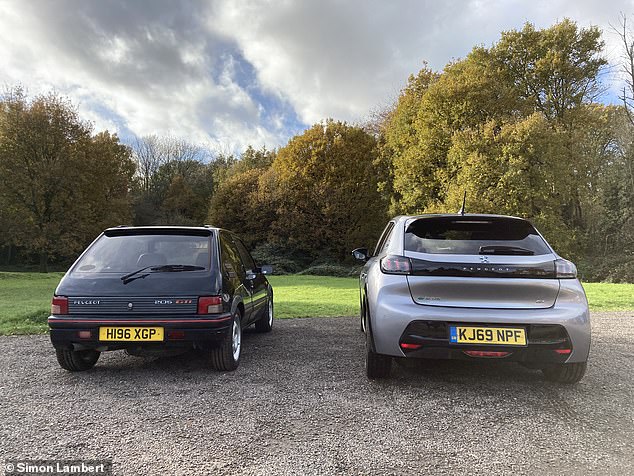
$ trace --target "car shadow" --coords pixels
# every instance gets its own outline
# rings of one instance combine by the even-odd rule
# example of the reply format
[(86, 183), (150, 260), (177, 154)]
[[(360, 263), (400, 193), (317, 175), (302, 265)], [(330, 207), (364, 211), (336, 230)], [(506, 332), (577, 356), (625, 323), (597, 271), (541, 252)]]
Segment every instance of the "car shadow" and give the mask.
[(527, 368), (517, 363), (489, 360), (467, 361), (469, 360), (401, 359), (396, 358), (393, 367), (393, 378), (398, 379), (428, 381), (441, 383), (466, 382), (489, 383), (512, 382), (528, 382), (545, 381), (540, 371)]

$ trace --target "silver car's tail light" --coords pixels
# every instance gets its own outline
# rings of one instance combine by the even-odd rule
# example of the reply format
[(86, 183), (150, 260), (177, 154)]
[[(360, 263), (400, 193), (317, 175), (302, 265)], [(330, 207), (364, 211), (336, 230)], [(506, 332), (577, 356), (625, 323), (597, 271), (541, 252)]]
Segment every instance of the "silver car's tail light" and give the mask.
[(577, 269), (575, 265), (571, 262), (567, 260), (563, 259), (555, 259), (556, 273), (556, 277), (560, 279), (573, 279), (577, 277)]
[(410, 259), (406, 257), (400, 256), (388, 255), (381, 259), (380, 263), (381, 271), (386, 274), (392, 274), (407, 275), (411, 273), (412, 268)]

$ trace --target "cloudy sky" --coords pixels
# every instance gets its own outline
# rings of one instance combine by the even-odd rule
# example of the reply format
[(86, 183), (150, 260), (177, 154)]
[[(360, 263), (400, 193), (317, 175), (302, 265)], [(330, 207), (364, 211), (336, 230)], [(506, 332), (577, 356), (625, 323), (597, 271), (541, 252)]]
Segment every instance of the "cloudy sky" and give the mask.
[[(288, 138), (314, 123), (329, 117), (355, 122), (396, 99), (409, 74), (419, 70), (424, 59), (435, 69), (441, 69), (449, 60), (462, 57), (476, 44), (490, 45), (499, 38), (499, 31), (518, 28), (528, 21), (542, 28), (568, 16), (582, 26), (597, 25), (603, 29), (607, 56), (614, 65), (619, 57), (618, 42), (609, 25), (618, 25), (620, 12), (630, 15), (634, 24), (634, 0), (442, 0), (316, 0), (276, 1), (69, 0), (0, 0), (0, 86), (9, 87), (20, 84), (32, 95), (53, 89), (75, 101), (83, 117), (94, 122), (96, 130), (109, 129), (128, 141), (135, 135), (168, 134), (234, 151), (247, 145), (274, 147), (286, 144)], [(602, 77), (611, 89), (602, 100), (615, 103), (618, 80), (615, 66)]]

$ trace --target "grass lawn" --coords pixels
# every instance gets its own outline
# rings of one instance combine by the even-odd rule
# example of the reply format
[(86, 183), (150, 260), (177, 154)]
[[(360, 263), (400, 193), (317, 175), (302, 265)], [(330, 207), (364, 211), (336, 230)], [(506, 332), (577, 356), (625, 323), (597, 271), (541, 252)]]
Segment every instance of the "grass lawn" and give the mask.
[(63, 273), (50, 273), (46, 274), (36, 273), (12, 273), (0, 272), (0, 335), (41, 333), (47, 331), (47, 318), (49, 314), (51, 297)]
[[(276, 318), (308, 317), (351, 316), (358, 314), (357, 278), (344, 278), (313, 276), (295, 276), (271, 276), (270, 280), (275, 292)], [(49, 312), (51, 296), (63, 273), (0, 273), (0, 335), (39, 333), (47, 330), (46, 320)], [(592, 311), (634, 310), (634, 284), (584, 283)]]

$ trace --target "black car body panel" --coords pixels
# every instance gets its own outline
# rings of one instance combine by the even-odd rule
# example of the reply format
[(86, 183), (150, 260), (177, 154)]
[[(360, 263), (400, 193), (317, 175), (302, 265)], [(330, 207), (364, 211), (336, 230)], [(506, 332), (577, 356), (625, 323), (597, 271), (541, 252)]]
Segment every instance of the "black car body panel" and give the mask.
[[(72, 350), (95, 349), (101, 351), (145, 347), (154, 349), (192, 347), (205, 349), (218, 344), (230, 331), (234, 313), (240, 311), (242, 328), (256, 322), (266, 311), (268, 302), (272, 297), (272, 288), (249, 254), (236, 236), (227, 231), (209, 227), (118, 227), (106, 230), (86, 249), (61, 280), (55, 291), (55, 296), (67, 298), (67, 308), (63, 314), (52, 314), (48, 319), (51, 340), (55, 348)], [(150, 328), (162, 327), (164, 336), (162, 341), (100, 341), (99, 332), (100, 327)], [(184, 263), (172, 263), (172, 254), (159, 252), (158, 246), (167, 244), (179, 251), (179, 237), (193, 237), (191, 242), (184, 245), (201, 248), (190, 250), (187, 265), (198, 269), (183, 271), (158, 271), (158, 266), (167, 264), (159, 261), (166, 260), (168, 266)], [(111, 269), (109, 265), (101, 270), (98, 258), (91, 261), (90, 253), (105, 240), (112, 239), (128, 239), (113, 260), (117, 261), (122, 254), (128, 256)], [(220, 297), (221, 304), (210, 314), (199, 314), (199, 301), (201, 297)], [(134, 245), (145, 246), (142, 240), (148, 238), (153, 248), (149, 250), (134, 251)], [(121, 277), (133, 274), (127, 282)], [(134, 272), (143, 268), (147, 264), (147, 269), (139, 273)], [(244, 263), (247, 256), (250, 260), (247, 267)], [(138, 253), (137, 262), (132, 258)]]

